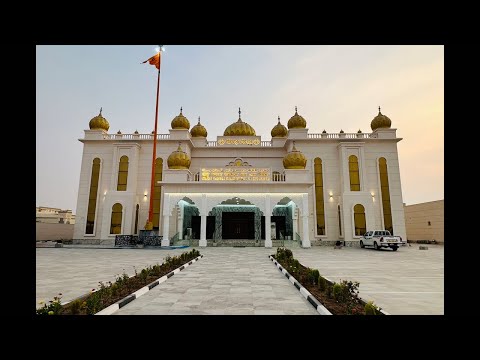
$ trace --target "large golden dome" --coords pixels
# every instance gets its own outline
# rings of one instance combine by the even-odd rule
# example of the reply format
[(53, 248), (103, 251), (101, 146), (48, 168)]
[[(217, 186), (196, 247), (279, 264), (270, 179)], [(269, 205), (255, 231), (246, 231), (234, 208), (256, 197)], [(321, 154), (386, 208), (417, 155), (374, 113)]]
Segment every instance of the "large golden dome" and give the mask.
[(188, 130), (190, 128), (190, 124), (188, 120), (182, 113), (182, 108), (181, 106), (180, 113), (180, 114), (175, 117), (172, 121), (171, 124), (171, 128), (174, 129), (184, 129)]
[(307, 160), (303, 153), (297, 150), (294, 142), (293, 145), (292, 151), (287, 154), (283, 159), (283, 165), (285, 169), (305, 169)]
[(274, 126), (275, 127), (271, 130), (271, 134), (272, 138), (277, 137), (286, 137), (288, 133), (288, 131), (286, 127), (282, 124), (280, 122), (280, 118), (278, 115), (278, 124)]
[(371, 127), (372, 131), (373, 131), (379, 128), (390, 128), (391, 126), (391, 120), (386, 116), (382, 114), (379, 106), (379, 112), (377, 116), (371, 121)]
[(256, 136), (256, 133), (254, 129), (250, 125), (245, 122), (244, 123), (241, 119), (241, 111), (239, 107), (239, 119), (234, 123), (228, 126), (225, 130), (223, 135), (226, 136)]
[(306, 128), (306, 121), (303, 117), (298, 114), (297, 110), (297, 106), (295, 106), (295, 113), (289, 120), (287, 124), (288, 128), (288, 129), (301, 128)]
[(109, 124), (107, 120), (102, 116), (102, 109), (101, 107), (99, 114), (90, 120), (89, 125), (90, 130), (103, 130), (108, 131), (109, 129)]
[(190, 131), (191, 136), (194, 137), (207, 137), (207, 131), (205, 127), (200, 123), (200, 117), (198, 117), (198, 124), (194, 125)]
[(171, 153), (169, 156), (167, 160), (168, 168), (171, 169), (189, 169), (191, 162), (191, 160), (187, 153), (182, 150), (180, 143), (179, 144), (177, 150)]

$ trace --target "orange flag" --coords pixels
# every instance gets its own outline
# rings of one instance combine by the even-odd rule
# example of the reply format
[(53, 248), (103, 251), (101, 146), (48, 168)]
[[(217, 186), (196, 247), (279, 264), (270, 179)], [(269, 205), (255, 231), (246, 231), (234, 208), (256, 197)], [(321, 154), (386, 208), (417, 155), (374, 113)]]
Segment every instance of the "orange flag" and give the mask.
[(160, 69), (161, 56), (159, 55), (162, 53), (158, 52), (157, 54), (148, 59), (141, 63), (146, 63), (148, 61), (150, 65), (156, 65), (154, 66), (158, 69)]

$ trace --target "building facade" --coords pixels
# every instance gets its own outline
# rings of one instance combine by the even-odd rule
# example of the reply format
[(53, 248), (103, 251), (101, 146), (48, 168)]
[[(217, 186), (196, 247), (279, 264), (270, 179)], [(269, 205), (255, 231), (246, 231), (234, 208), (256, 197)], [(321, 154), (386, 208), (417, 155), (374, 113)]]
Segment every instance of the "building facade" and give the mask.
[(45, 223), (50, 223), (71, 224), (75, 224), (75, 216), (72, 212), (72, 210), (64, 210), (57, 208), (38, 206), (40, 207), (36, 207), (36, 222)]
[(409, 205), (405, 205), (406, 232), (408, 241), (433, 240), (440, 243), (444, 243), (444, 200), (434, 201)]
[(214, 141), (207, 141), (207, 130), (200, 122), (191, 128), (189, 120), (181, 112), (172, 120), (169, 134), (157, 134), (154, 171), (155, 183), (153, 194), (150, 190), (152, 170), (153, 134), (121, 134), (108, 134), (109, 123), (101, 114), (91, 119), (83, 139), (78, 139), (84, 144), (77, 204), (77, 217), (74, 232), (74, 243), (113, 244), (116, 234), (138, 234), (147, 222), (150, 199), (153, 195), (153, 227), (163, 237), (162, 245), (170, 245), (173, 239), (197, 239), (200, 246), (207, 246), (213, 242), (227, 244), (231, 239), (251, 241), (271, 248), (274, 239), (292, 239), (301, 241), (303, 247), (335, 243), (338, 239), (350, 246), (357, 246), (361, 235), (370, 229), (390, 229), (395, 235), (406, 236), (397, 147), (396, 129), (391, 128), (391, 120), (380, 112), (371, 122), (372, 133), (328, 133), (324, 131), (318, 134), (309, 133), (306, 120), (295, 110), (295, 114), (288, 120), (287, 127), (281, 124), (280, 117), (271, 132), (271, 140), (262, 140), (253, 127), (242, 119), (240, 109), (238, 120), (227, 126), (223, 134)]

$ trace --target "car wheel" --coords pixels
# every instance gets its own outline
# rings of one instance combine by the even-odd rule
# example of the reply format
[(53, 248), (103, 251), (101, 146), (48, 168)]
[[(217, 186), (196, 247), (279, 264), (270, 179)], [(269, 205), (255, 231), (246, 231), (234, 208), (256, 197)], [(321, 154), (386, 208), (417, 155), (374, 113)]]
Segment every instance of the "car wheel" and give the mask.
[(380, 250), (380, 248), (375, 240), (374, 245), (374, 249), (376, 250)]
[(397, 248), (399, 247), (396, 246), (392, 247), (393, 252), (394, 251), (397, 251), (399, 249)]
[(362, 240), (361, 242), (360, 240), (360, 247), (363, 248), (365, 247)]

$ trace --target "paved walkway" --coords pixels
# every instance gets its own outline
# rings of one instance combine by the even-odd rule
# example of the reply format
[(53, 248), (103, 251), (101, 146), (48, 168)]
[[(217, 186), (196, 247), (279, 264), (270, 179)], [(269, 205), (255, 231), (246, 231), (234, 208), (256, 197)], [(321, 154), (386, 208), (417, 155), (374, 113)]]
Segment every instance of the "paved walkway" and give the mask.
[(249, 315), (318, 315), (311, 305), (303, 298), (299, 292), (278, 270), (268, 258), (276, 250), (261, 248), (208, 248), (200, 250), (204, 257), (193, 265), (187, 268), (124, 307), (115, 313), (115, 315), (172, 315), (176, 314)]

